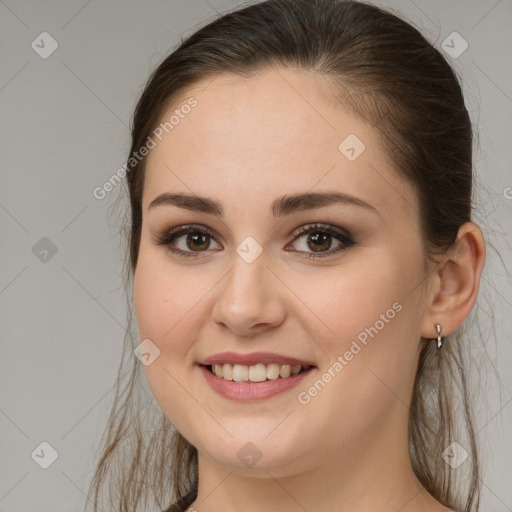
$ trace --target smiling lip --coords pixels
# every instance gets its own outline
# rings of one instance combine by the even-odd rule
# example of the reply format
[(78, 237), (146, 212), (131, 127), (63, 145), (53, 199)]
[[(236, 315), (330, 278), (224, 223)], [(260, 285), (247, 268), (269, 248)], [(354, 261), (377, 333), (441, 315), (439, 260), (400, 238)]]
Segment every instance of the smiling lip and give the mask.
[(218, 377), (211, 372), (208, 366), (201, 365), (200, 368), (207, 382), (214, 391), (222, 397), (237, 401), (248, 402), (262, 400), (269, 398), (295, 387), (316, 369), (312, 367), (298, 374), (285, 378), (281, 378), (259, 382), (249, 382), (251, 381), (237, 382), (223, 379)]
[(254, 352), (246, 354), (242, 354), (230, 351), (215, 354), (198, 363), (198, 364), (206, 366), (216, 364), (226, 364), (224, 363), (245, 365), (249, 366), (259, 364), (271, 364), (271, 363), (295, 365), (308, 366), (317, 366), (312, 362), (298, 359), (280, 354), (265, 352)]

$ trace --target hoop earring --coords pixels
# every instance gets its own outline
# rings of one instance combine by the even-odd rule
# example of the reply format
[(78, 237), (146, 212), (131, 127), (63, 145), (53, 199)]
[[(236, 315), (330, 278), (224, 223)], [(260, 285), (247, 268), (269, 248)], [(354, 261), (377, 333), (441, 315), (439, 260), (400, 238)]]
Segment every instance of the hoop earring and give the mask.
[(435, 325), (437, 333), (437, 345), (438, 349), (441, 349), (443, 341), (443, 337), (441, 337), (441, 332), (442, 328), (440, 324), (439, 323)]

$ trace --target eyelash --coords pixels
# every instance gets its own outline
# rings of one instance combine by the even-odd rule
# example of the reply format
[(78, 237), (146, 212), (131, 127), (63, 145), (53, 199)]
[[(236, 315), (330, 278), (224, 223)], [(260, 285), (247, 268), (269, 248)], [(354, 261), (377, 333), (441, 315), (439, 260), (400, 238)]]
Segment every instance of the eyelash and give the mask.
[[(340, 241), (342, 245), (335, 249), (327, 252), (319, 253), (309, 253), (308, 259), (314, 259), (328, 256), (339, 253), (354, 245), (354, 243), (350, 236), (328, 225), (314, 224), (313, 225), (303, 226), (297, 229), (294, 233), (293, 242), (302, 235), (313, 233), (318, 234), (318, 233), (331, 235)], [(192, 233), (206, 235), (214, 239), (214, 235), (209, 229), (202, 227), (197, 227), (193, 225), (183, 225), (156, 236), (156, 245), (165, 245), (170, 252), (186, 257), (195, 257), (199, 254), (207, 251), (183, 251), (179, 249), (172, 248), (171, 244), (176, 239), (183, 235)]]

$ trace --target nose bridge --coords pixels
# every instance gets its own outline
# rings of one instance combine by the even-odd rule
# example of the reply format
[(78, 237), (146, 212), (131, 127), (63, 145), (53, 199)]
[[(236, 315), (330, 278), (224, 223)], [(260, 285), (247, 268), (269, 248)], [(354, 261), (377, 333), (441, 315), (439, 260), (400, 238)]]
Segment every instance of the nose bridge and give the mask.
[(281, 321), (283, 312), (282, 306), (279, 302), (279, 297), (271, 282), (273, 275), (267, 267), (269, 262), (266, 254), (255, 240), (246, 239), (239, 244), (233, 256), (232, 267), (216, 300), (214, 311), (214, 320), (223, 324), (240, 333), (251, 330), (254, 326), (262, 324), (269, 325), (275, 325)]
[(240, 312), (250, 307), (255, 314), (264, 299), (265, 289), (269, 290), (264, 285), (268, 280), (268, 275), (269, 271), (266, 267), (266, 256), (262, 253), (253, 260), (245, 258), (239, 254), (243, 247), (241, 243), (234, 255), (232, 269), (226, 283), (223, 293), (225, 301), (225, 305), (233, 311), (240, 310)]

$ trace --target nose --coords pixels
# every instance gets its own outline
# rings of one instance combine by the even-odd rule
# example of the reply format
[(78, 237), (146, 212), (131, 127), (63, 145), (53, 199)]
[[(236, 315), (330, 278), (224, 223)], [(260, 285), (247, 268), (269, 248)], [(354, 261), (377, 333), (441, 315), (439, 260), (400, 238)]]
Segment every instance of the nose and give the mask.
[(264, 252), (254, 261), (249, 263), (235, 253), (233, 260), (233, 266), (227, 277), (223, 280), (213, 307), (213, 319), (215, 323), (230, 330), (238, 336), (250, 336), (278, 326), (285, 320), (285, 309), (282, 296), (284, 285), (267, 266), (268, 263)]

